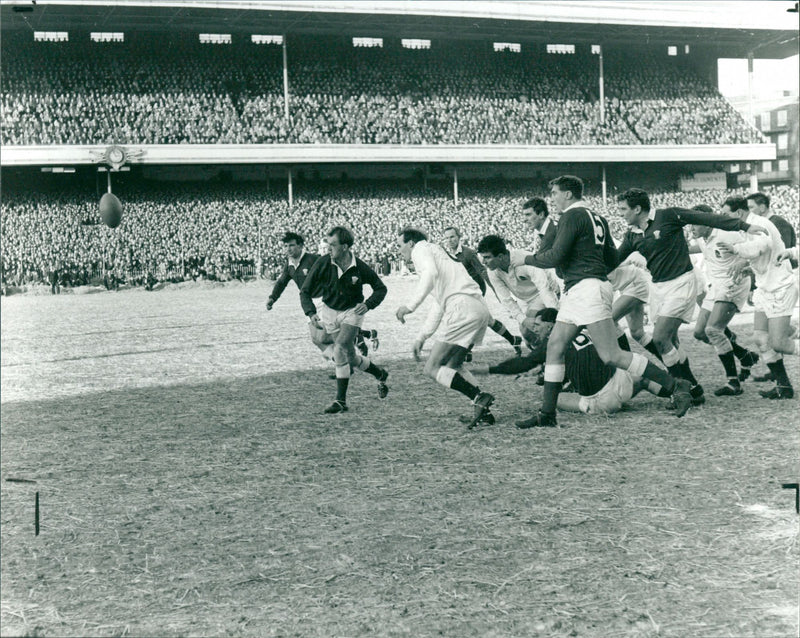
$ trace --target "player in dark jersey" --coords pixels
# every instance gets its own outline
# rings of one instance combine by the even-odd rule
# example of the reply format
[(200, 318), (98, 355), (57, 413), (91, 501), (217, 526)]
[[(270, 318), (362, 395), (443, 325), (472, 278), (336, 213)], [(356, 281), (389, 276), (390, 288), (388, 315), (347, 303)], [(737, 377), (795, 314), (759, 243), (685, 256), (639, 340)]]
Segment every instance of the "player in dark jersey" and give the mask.
[[(486, 295), (487, 284), (491, 287), (486, 270), (475, 251), (463, 245), (459, 229), (450, 225), (444, 231), (445, 243), (444, 248), (453, 258), (463, 263), (467, 271), (480, 288), (482, 296)], [(502, 322), (494, 318), (488, 327), (509, 342), (515, 350), (519, 357), (522, 353), (521, 346), (523, 341), (520, 336), (511, 334)], [(468, 352), (466, 361), (472, 361), (471, 348)]]
[(796, 244), (796, 232), (792, 224), (782, 217), (774, 213), (770, 209), (770, 199), (766, 194), (759, 192), (750, 194), (746, 198), (749, 212), (766, 218), (777, 228), (783, 241), (785, 248), (793, 248)]
[(522, 208), (528, 225), (534, 232), (535, 239), (534, 244), (535, 252), (549, 250), (552, 246), (555, 240), (557, 225), (555, 221), (550, 217), (546, 201), (542, 198), (534, 197), (525, 202)]
[[(266, 303), (266, 308), (269, 312), (280, 297), (290, 281), (294, 281), (298, 289), (301, 289), (309, 271), (320, 255), (306, 252), (303, 237), (295, 232), (287, 232), (281, 240), (287, 253), (287, 262), (281, 274), (276, 281)], [(333, 360), (333, 337), (311, 322), (309, 325), (312, 342), (322, 351), (325, 358)], [(364, 357), (368, 355), (368, 350), (365, 339), (370, 339), (374, 350), (378, 348), (379, 343), (377, 330), (360, 330), (356, 338), (356, 346)], [(310, 295), (316, 299), (322, 294), (322, 290), (313, 290)]]
[(575, 176), (563, 176), (551, 181), (551, 194), (555, 207), (562, 212), (552, 249), (524, 257), (524, 263), (542, 268), (556, 268), (557, 273), (564, 281), (565, 291), (561, 298), (557, 321), (548, 343), (543, 402), (538, 414), (515, 425), (520, 428), (555, 425), (557, 401), (565, 375), (564, 356), (569, 345), (584, 326), (604, 362), (655, 382), (673, 396), (679, 417), (684, 415), (690, 406), (689, 382), (677, 380), (650, 362), (643, 355), (622, 350), (617, 343), (617, 330), (612, 318), (613, 288), (606, 275), (619, 264), (619, 259), (605, 218), (589, 210), (582, 201), (584, 183)]
[[(337, 396), (332, 405), (325, 409), (325, 413), (333, 414), (347, 411), (346, 396), (352, 369), (357, 368), (375, 377), (379, 381), (378, 392), (380, 398), (385, 398), (389, 391), (385, 382), (389, 373), (355, 351), (354, 341), (366, 313), (380, 305), (387, 293), (386, 287), (372, 268), (352, 253), (353, 235), (347, 228), (336, 226), (327, 233), (329, 254), (318, 259), (311, 268), (300, 291), (301, 304), (311, 323), (323, 328), (325, 332), (334, 336), (334, 362), (336, 366)], [(321, 291), (322, 307), (318, 310), (312, 299), (313, 294)], [(364, 283), (372, 288), (372, 295), (365, 300), (363, 292)]]
[[(660, 397), (668, 397), (670, 393), (655, 383), (633, 376), (629, 372), (603, 363), (587, 332), (582, 330), (570, 343), (565, 353), (565, 379), (571, 384), (573, 392), (559, 394), (557, 408), (562, 411), (582, 412), (588, 414), (609, 414), (619, 411), (628, 400), (644, 389)], [(486, 374), (521, 375), (537, 371), (545, 362), (547, 342), (556, 320), (557, 310), (546, 308), (536, 313), (534, 331), (540, 345), (527, 356), (507, 360), (493, 366), (475, 366), (470, 371), (478, 375)], [(617, 341), (621, 349), (630, 351), (626, 336), (622, 334)]]
[(691, 371), (687, 355), (680, 345), (677, 332), (682, 324), (693, 320), (697, 296), (696, 281), (683, 227), (693, 224), (733, 231), (747, 231), (757, 235), (763, 232), (736, 218), (680, 208), (651, 209), (649, 196), (643, 189), (632, 188), (618, 196), (618, 210), (630, 227), (618, 250), (619, 259), (623, 260), (636, 250), (644, 256), (653, 281), (650, 300), (650, 315), (654, 320), (653, 339), (669, 372), (673, 377), (685, 379), (691, 383), (692, 404), (699, 405), (705, 401), (704, 392)]

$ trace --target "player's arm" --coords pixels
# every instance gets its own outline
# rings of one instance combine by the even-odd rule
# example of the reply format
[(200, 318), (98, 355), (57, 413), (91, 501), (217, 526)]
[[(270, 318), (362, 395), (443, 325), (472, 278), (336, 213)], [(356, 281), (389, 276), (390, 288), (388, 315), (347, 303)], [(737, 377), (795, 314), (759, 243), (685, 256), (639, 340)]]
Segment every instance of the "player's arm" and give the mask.
[(620, 263), (624, 262), (632, 254), (638, 250), (634, 243), (631, 232), (627, 231), (621, 245), (617, 249), (617, 255)]
[(396, 317), (401, 323), (405, 323), (405, 316), (415, 311), (422, 303), (433, 288), (436, 269), (436, 265), (430, 250), (418, 250), (412, 254), (412, 258), (415, 270), (419, 274), (420, 278), (410, 304), (399, 307), (396, 312)]
[(534, 255), (529, 255), (525, 257), (525, 264), (545, 269), (551, 268), (555, 268), (563, 264), (571, 255), (576, 238), (580, 229), (577, 222), (577, 216), (570, 210), (561, 220), (558, 225), (556, 232), (556, 236), (552, 247), (548, 250), (539, 252)]
[(501, 304), (509, 313), (514, 320), (520, 322), (524, 320), (525, 314), (519, 306), (513, 296), (510, 290), (504, 281), (492, 273), (490, 277), (493, 281), (493, 288), (497, 297)]
[(487, 270), (476, 252), (470, 250), (470, 262), (473, 268), (478, 274), (484, 285), (479, 284), (482, 289), (482, 293), (485, 293), (485, 286), (493, 287), (488, 276)]
[(539, 296), (547, 308), (559, 308), (559, 301), (549, 284), (547, 274), (542, 269), (531, 266), (525, 268), (529, 272), (531, 279), (538, 289)]
[(717, 249), (724, 254), (734, 254), (744, 258), (746, 260), (752, 260), (757, 258), (772, 247), (772, 241), (769, 235), (758, 235), (738, 243), (732, 244), (725, 242), (717, 242)]
[(608, 272), (614, 270), (621, 262), (618, 251), (610, 234), (610, 228), (604, 226), (607, 235), (604, 242), (603, 253), (603, 259)]
[(315, 317), (317, 313), (317, 309), (312, 299), (313, 292), (321, 285), (324, 271), (324, 265), (329, 261), (321, 258), (314, 263), (307, 276), (300, 291), (300, 301), (304, 314), (309, 317)]
[(413, 350), (414, 359), (418, 361), (421, 359), (421, 353), (425, 342), (435, 333), (439, 326), (445, 310), (434, 300), (429, 311), (425, 321), (414, 343)]
[(370, 286), (372, 290), (372, 294), (364, 303), (368, 310), (372, 310), (382, 303), (387, 294), (387, 288), (375, 271), (365, 263), (362, 262), (358, 264), (361, 271), (362, 280)]
[(790, 248), (786, 248), (777, 255), (777, 261), (780, 263), (786, 259), (798, 261), (800, 250), (799, 246), (795, 246)]
[(739, 218), (726, 215), (717, 214), (679, 208), (674, 208), (670, 209), (665, 209), (674, 213), (674, 219), (682, 226), (691, 225), (702, 225), (729, 231), (744, 231), (750, 234), (764, 234), (767, 232), (760, 227), (752, 226)]
[(271, 310), (273, 305), (280, 297), (291, 279), (289, 272), (289, 265), (287, 261), (281, 274), (277, 280), (270, 294), (266, 303), (267, 310)]

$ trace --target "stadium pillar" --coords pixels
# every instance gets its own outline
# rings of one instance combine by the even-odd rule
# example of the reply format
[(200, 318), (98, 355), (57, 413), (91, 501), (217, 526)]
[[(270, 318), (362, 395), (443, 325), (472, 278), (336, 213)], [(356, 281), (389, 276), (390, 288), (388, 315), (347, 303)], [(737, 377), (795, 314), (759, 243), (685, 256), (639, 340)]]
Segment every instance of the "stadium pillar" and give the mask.
[[(605, 115), (604, 92), (604, 70), (602, 44), (599, 48), (599, 88), (600, 110), (600, 120), (601, 124), (605, 124)], [(605, 166), (603, 169), (605, 175)], [(605, 194), (604, 196), (604, 202), (605, 200)]]
[(606, 166), (604, 163), (602, 166), (602, 195), (603, 207), (606, 208), (607, 206), (607, 179)]
[(749, 50), (747, 59), (748, 61), (748, 111), (749, 123), (751, 126), (755, 126), (755, 122), (753, 110), (753, 79), (754, 73), (753, 52)]
[(293, 190), (292, 173), (291, 169), (287, 169), (287, 175), (288, 197), (288, 201), (290, 208), (293, 204)]
[(758, 162), (754, 160), (751, 164), (750, 183), (750, 192), (756, 192), (759, 190), (758, 185), (758, 179), (757, 175), (758, 169)]
[(284, 96), (284, 100), (285, 118), (289, 121), (289, 105), (288, 82), (287, 55), (287, 51), (286, 34), (283, 37), (283, 74)]
[(453, 177), (453, 181), (454, 205), (457, 207), (459, 203), (458, 194), (458, 177), (457, 168), (454, 168)]

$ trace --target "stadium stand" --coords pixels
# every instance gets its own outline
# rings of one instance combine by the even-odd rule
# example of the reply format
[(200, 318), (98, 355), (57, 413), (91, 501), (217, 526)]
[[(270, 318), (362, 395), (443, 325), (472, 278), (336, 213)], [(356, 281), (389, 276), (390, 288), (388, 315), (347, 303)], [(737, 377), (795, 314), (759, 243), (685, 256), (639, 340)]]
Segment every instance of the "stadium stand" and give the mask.
[(766, 139), (737, 113), (717, 91), (678, 59), (659, 58), (651, 54), (606, 56), (606, 121), (601, 124), (597, 83), (597, 58), (587, 52), (561, 56), (529, 51), (524, 55), (457, 43), (433, 50), (411, 50), (395, 47), (356, 49), (345, 38), (295, 38), (289, 59), (290, 119), (285, 119), (280, 48), (248, 44), (208, 45), (172, 34), (167, 47), (163, 38), (140, 35), (131, 42), (99, 44), (87, 42), (37, 43), (26, 34), (4, 37), (2, 45), (2, 140), (3, 145), (104, 144), (296, 143), (601, 145), (632, 144), (764, 143)]
[[(529, 247), (532, 239), (519, 210), (523, 201), (538, 193), (518, 188), (489, 185), (467, 187), (457, 208), (446, 189), (425, 191), (418, 185), (364, 183), (325, 185), (307, 183), (298, 194), (293, 207), (253, 186), (192, 185), (161, 187), (147, 186), (126, 192), (124, 224), (113, 231), (100, 224), (96, 204), (80, 193), (45, 194), (32, 192), (3, 195), (0, 231), (4, 239), (1, 262), (3, 287), (45, 283), (56, 263), (63, 286), (84, 285), (108, 275), (107, 284), (147, 285), (160, 281), (181, 281), (192, 278), (223, 279), (261, 275), (273, 278), (283, 265), (283, 250), (279, 239), (285, 230), (294, 230), (305, 236), (308, 247), (316, 247), (323, 234), (336, 223), (355, 229), (357, 254), (381, 270), (387, 262), (397, 271), (399, 265), (394, 236), (399, 227), (409, 223), (429, 229), (435, 238), (441, 236), (444, 227), (454, 223), (461, 228), (466, 245), (475, 246), (484, 234), (496, 233), (506, 237), (514, 247)], [(684, 206), (706, 203), (716, 207), (730, 194), (746, 194), (745, 190), (727, 191), (664, 192), (652, 194), (655, 207)], [(800, 190), (797, 186), (774, 186), (763, 189), (772, 199), (772, 209), (799, 228)], [(613, 197), (605, 208), (598, 193), (587, 196), (590, 206), (608, 217), (614, 237), (621, 238), (626, 227), (616, 212)]]

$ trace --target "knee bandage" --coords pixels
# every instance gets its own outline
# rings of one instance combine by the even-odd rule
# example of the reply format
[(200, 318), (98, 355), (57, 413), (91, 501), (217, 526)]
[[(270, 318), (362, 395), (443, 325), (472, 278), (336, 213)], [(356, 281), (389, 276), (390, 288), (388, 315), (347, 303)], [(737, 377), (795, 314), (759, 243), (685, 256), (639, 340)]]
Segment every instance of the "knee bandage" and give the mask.
[(664, 364), (668, 367), (674, 366), (680, 363), (681, 359), (678, 349), (672, 347), (667, 351), (662, 353), (662, 360)]
[(648, 363), (648, 359), (642, 355), (637, 353), (633, 353), (631, 362), (626, 370), (635, 377), (643, 377)]
[(565, 364), (554, 364), (546, 363), (544, 373), (544, 381), (549, 382), (562, 383), (565, 377)]
[(720, 328), (715, 326), (707, 326), (706, 333), (710, 343), (714, 348), (717, 355), (723, 355), (733, 350), (732, 345), (729, 339), (725, 334), (724, 328)]
[(456, 374), (456, 370), (445, 366), (441, 366), (438, 370), (435, 376), (437, 382), (449, 389)]

